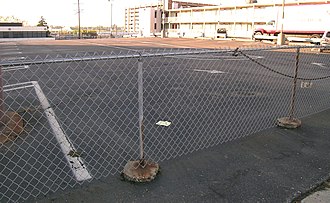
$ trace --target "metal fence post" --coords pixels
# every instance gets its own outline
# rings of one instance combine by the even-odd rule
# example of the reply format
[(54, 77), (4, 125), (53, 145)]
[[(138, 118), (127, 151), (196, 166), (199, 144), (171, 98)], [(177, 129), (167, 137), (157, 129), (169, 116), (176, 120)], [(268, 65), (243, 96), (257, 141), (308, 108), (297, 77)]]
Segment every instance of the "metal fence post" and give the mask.
[(300, 48), (298, 47), (296, 51), (295, 74), (294, 72), (293, 83), (291, 98), (289, 113), (289, 115), (290, 116), (277, 119), (277, 125), (281, 127), (293, 129), (291, 128), (297, 128), (301, 126), (301, 122), (299, 119), (295, 118), (294, 119), (294, 114), (296, 95), (296, 91), (298, 74), (299, 62), (300, 52)]
[(130, 181), (139, 182), (148, 182), (154, 179), (158, 173), (159, 171), (159, 166), (157, 163), (150, 161), (144, 159), (144, 128), (143, 105), (143, 63), (141, 53), (140, 56), (138, 60), (138, 100), (139, 122), (139, 130), (140, 152), (140, 159), (138, 160), (132, 161), (128, 161), (128, 162), (125, 166), (122, 173), (121, 174), (123, 178)]
[(138, 62), (138, 101), (139, 119), (139, 132), (140, 150), (140, 158), (141, 160), (144, 159), (144, 136), (143, 132), (144, 128), (143, 121), (144, 117), (143, 119), (143, 63), (141, 59), (141, 57)]
[(291, 101), (289, 114), (289, 118), (292, 119), (293, 119), (295, 104), (296, 95), (297, 79), (298, 74), (299, 62), (300, 48), (297, 48), (296, 55), (295, 71), (294, 75), (292, 91), (291, 97)]
[(3, 124), (4, 114), (4, 103), (3, 88), (2, 73), (2, 67), (0, 67), (0, 126), (4, 125)]

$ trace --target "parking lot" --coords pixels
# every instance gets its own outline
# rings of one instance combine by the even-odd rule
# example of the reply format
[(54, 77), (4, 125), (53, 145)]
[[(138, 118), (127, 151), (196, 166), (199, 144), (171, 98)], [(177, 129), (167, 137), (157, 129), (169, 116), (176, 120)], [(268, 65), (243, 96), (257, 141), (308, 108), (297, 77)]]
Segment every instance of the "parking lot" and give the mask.
[[(26, 123), (26, 132), (13, 142), (3, 144), (0, 148), (2, 155), (0, 162), (4, 168), (1, 172), (1, 184), (2, 201), (27, 199), (95, 179), (101, 179), (110, 175), (118, 174), (128, 160), (138, 158), (139, 146), (138, 127), (138, 63), (143, 62), (143, 69), (145, 144), (146, 157), (159, 162), (170, 159), (243, 137), (274, 125), (274, 119), (287, 115), (291, 97), (292, 77), (296, 63), (296, 48), (269, 50), (270, 45), (247, 41), (186, 39), (135, 38), (131, 39), (15, 41), (11, 42), (0, 42), (0, 59), (2, 64), (6, 107), (21, 114)], [(329, 80), (315, 81), (313, 88), (298, 88), (296, 115), (301, 117), (329, 108)], [(299, 63), (300, 77), (311, 79), (330, 75), (328, 55), (311, 52), (309, 48), (302, 49)], [(236, 47), (245, 48), (258, 47), (263, 49), (245, 50), (244, 55), (234, 51)], [(167, 127), (156, 125), (160, 121), (168, 121), (172, 124)], [(79, 152), (79, 156), (73, 156), (71, 152)]]

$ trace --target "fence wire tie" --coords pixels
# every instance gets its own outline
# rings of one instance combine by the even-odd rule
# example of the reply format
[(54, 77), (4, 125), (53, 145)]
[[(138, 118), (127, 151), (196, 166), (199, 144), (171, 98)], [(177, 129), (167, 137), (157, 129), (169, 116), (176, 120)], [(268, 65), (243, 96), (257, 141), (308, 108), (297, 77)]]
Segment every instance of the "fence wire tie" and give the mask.
[(143, 57), (141, 52), (138, 52), (139, 57), (138, 58), (138, 62), (142, 62), (142, 59)]
[[(237, 53), (239, 52), (239, 48), (237, 47), (234, 51), (232, 55), (236, 57), (240, 54)], [(240, 50), (240, 52), (241, 52), (241, 51)]]

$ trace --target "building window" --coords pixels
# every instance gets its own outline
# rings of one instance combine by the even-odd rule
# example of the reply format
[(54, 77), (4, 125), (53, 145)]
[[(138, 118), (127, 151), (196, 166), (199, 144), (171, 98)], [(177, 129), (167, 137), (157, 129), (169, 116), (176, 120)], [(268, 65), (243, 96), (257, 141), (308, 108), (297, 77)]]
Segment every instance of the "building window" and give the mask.
[(9, 38), (9, 32), (3, 32), (3, 38)]
[(155, 11), (155, 18), (157, 18), (157, 11)]
[(154, 23), (154, 29), (157, 29), (157, 23)]
[(13, 32), (13, 38), (22, 38), (23, 36), (23, 32)]
[(171, 24), (171, 29), (178, 29), (178, 24)]

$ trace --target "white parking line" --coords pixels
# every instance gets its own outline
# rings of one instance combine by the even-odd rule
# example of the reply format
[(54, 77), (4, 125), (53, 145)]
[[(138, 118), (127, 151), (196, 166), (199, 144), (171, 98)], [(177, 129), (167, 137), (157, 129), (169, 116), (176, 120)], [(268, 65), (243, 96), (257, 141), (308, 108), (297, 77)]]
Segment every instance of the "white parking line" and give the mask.
[(23, 65), (25, 66), (20, 66), (6, 67), (1, 69), (5, 72), (18, 70), (23, 69), (27, 69), (30, 67), (27, 65)]
[(23, 86), (16, 87), (10, 88), (6, 88), (8, 87), (6, 86), (3, 87), (7, 89), (2, 90), (5, 92), (16, 90), (25, 89), (25, 88), (34, 87), (34, 85), (27, 85)]
[(326, 65), (327, 64), (321, 63), (311, 63), (312, 65), (316, 65), (323, 68), (327, 68)]
[(22, 52), (16, 52), (18, 51), (14, 52), (10, 52), (0, 53), (1, 56), (11, 55), (22, 54)]
[(16, 51), (20, 50), (18, 47), (14, 48), (13, 47), (3, 48), (2, 46), (1, 51)]
[[(239, 60), (250, 60), (246, 58), (239, 58), (235, 57), (237, 58), (231, 58), (223, 59), (228, 61)], [(258, 56), (250, 55), (248, 56), (254, 59), (262, 59), (265, 57), (261, 56)]]
[(22, 86), (27, 85), (32, 83), (30, 81), (28, 82), (17, 83), (15, 84), (5, 85), (4, 88), (7, 87), (13, 87), (18, 86)]
[(67, 161), (77, 181), (83, 181), (92, 178), (85, 165), (82, 159), (78, 156), (74, 156), (71, 154), (77, 152), (69, 138), (66, 136), (57, 120), (55, 113), (51, 107), (47, 99), (37, 81), (32, 81), (30, 82), (21, 83), (9, 85), (4, 86), (4, 91), (9, 91), (22, 89), (30, 87), (34, 87), (35, 91), (43, 109), (50, 125), (52, 129), (56, 139), (60, 145), (61, 149), (64, 154)]
[(3, 91), (5, 92), (15, 90), (23, 89), (31, 87), (34, 87), (33, 83), (32, 85), (31, 82), (22, 82), (24, 83), (19, 83), (8, 85), (4, 85), (3, 87)]
[(151, 42), (141, 42), (139, 43), (145, 44), (160, 45), (174, 47), (188, 48), (192, 48), (193, 47), (186, 46), (176, 45), (163, 43)]
[(25, 57), (8, 57), (1, 59), (4, 61), (10, 61), (23, 60), (27, 58)]
[(204, 72), (212, 74), (222, 74), (226, 73), (226, 72), (215, 70), (207, 70), (195, 69), (192, 71), (200, 72)]
[[(200, 55), (202, 56), (192, 55), (183, 55), (181, 56), (166, 56), (164, 57), (172, 58), (185, 59), (192, 60), (209, 61), (217, 61), (221, 60), (228, 61), (246, 61), (250, 59), (245, 58), (241, 57), (243, 56), (238, 57), (234, 56), (208, 56)], [(261, 59), (265, 57), (261, 56), (251, 56), (253, 55), (249, 56), (254, 59)]]
[(80, 42), (78, 43), (85, 44), (91, 44), (105, 47), (109, 47), (119, 49), (131, 51), (138, 51), (135, 49), (133, 49), (121, 47), (109, 45), (103, 44), (92, 42)]
[(65, 156), (76, 179), (79, 181), (87, 180), (92, 178), (87, 169), (84, 163), (80, 157), (73, 156), (69, 155), (70, 153), (75, 152), (76, 152), (76, 150), (70, 140), (64, 133), (61, 127), (56, 118), (55, 113), (51, 107), (47, 99), (39, 85), (37, 81), (31, 81), (35, 88), (36, 93), (40, 101), (42, 107), (48, 119), (49, 123), (62, 150)]

